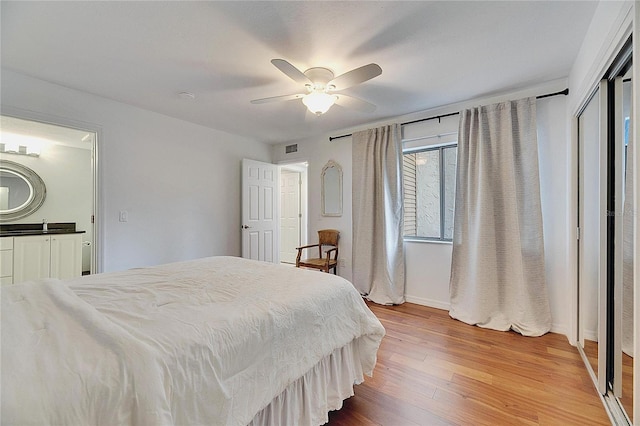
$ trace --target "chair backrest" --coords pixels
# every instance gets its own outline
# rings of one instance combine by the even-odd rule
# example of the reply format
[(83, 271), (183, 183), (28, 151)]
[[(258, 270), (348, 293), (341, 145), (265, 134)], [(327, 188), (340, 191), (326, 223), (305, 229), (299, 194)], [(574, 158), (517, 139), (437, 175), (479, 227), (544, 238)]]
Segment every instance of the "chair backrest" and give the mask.
[(323, 230), (318, 230), (319, 245), (327, 245), (338, 246), (339, 235), (339, 231), (334, 229), (327, 229)]

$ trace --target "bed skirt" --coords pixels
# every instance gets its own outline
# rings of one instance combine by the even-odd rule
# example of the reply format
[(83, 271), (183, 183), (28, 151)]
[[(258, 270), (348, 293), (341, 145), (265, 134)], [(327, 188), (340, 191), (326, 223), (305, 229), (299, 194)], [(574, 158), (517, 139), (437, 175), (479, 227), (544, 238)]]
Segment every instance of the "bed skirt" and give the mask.
[(355, 339), (347, 345), (337, 349), (328, 356), (324, 358), (303, 376), (292, 383), (266, 407), (257, 414), (251, 422), (250, 426), (279, 426), (283, 425), (314, 426), (322, 425), (328, 422), (328, 411), (341, 409), (344, 400), (354, 395), (353, 385), (362, 383), (364, 379), (362, 364), (359, 352), (359, 339)]

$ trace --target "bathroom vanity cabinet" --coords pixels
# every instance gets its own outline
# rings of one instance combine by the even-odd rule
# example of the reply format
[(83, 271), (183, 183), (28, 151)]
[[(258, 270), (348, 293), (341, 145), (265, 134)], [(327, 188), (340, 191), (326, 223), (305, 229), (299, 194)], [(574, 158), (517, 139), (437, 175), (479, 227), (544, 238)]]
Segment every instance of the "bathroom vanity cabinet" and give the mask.
[(0, 251), (2, 256), (2, 264), (0, 268), (2, 272), (2, 284), (8, 284), (44, 278), (53, 278), (64, 279), (78, 277), (82, 275), (82, 233), (55, 233), (49, 234), (9, 237), (0, 238), (1, 247), (8, 247)]

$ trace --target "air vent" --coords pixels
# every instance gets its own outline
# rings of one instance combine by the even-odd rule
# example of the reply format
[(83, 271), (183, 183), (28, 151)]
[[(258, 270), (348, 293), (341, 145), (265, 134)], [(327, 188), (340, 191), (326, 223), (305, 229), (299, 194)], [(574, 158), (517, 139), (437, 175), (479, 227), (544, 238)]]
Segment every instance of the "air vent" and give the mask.
[(285, 147), (285, 151), (287, 154), (292, 153), (294, 153), (298, 151), (298, 149), (297, 144), (291, 144), (293, 145), (288, 145)]

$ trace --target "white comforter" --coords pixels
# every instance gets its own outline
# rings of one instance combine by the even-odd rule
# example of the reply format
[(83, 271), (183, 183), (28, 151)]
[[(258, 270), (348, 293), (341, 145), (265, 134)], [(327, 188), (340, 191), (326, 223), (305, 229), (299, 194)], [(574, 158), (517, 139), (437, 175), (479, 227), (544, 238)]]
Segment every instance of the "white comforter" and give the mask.
[(336, 349), (356, 340), (364, 372), (371, 375), (384, 329), (349, 282), (337, 276), (230, 257), (216, 257), (123, 272), (90, 276), (67, 282), (51, 280), (2, 287), (2, 321), (1, 424), (177, 424), (244, 425), (291, 383)]

